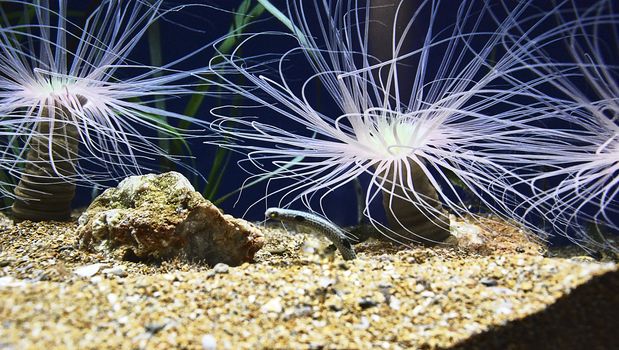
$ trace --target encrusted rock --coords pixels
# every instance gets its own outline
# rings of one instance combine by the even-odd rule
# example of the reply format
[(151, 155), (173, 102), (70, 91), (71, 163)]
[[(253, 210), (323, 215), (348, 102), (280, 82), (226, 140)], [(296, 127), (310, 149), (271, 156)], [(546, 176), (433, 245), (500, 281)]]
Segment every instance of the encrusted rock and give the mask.
[(199, 194), (184, 176), (174, 171), (158, 175), (132, 176), (122, 181), (117, 188), (108, 189), (96, 199), (80, 217), (78, 231), (80, 247), (87, 250), (96, 251), (119, 258), (130, 259), (163, 259), (175, 257), (191, 260), (202, 260), (212, 265), (222, 262), (234, 266), (253, 259), (254, 254), (263, 246), (263, 238), (260, 230), (251, 223), (225, 215), (214, 205)]

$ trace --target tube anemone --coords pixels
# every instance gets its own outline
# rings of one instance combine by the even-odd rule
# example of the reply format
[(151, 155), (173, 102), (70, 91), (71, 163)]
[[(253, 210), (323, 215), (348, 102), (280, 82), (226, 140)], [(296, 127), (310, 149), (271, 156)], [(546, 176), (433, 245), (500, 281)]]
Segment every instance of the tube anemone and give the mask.
[[(268, 122), (266, 117), (225, 117), (225, 107), (212, 112), (221, 118), (211, 127), (227, 137), (227, 142), (217, 140), (212, 143), (247, 152), (249, 161), (263, 173), (272, 174), (271, 179), (292, 179), (296, 182), (271, 192), (268, 196), (281, 195), (279, 208), (299, 200), (309, 207), (314, 196), (319, 196), (321, 202), (327, 195), (356, 178), (369, 174), (370, 180), (365, 200), (365, 216), (389, 238), (402, 243), (438, 241), (443, 238), (412, 225), (394, 209), (405, 204), (420, 212), (437, 227), (446, 227), (450, 223), (443, 206), (460, 216), (472, 214), (464, 200), (462, 193), (449, 179), (452, 173), (489, 207), (499, 214), (511, 216), (512, 206), (530, 201), (511, 184), (522, 180), (512, 170), (524, 165), (513, 150), (535, 153), (537, 146), (534, 140), (521, 138), (521, 134), (532, 128), (527, 121), (541, 118), (543, 105), (524, 105), (515, 100), (528, 92), (508, 74), (523, 53), (516, 48), (489, 61), (501, 39), (500, 33), (522, 14), (527, 4), (517, 5), (494, 30), (481, 29), (482, 19), (488, 14), (486, 7), (475, 1), (464, 2), (457, 8), (455, 24), (443, 28), (438, 23), (438, 17), (454, 13), (449, 4), (424, 0), (414, 12), (403, 13), (398, 2), (394, 16), (403, 16), (405, 25), (388, 31), (392, 58), (379, 59), (368, 52), (368, 35), (372, 8), (369, 1), (335, 1), (307, 4), (303, 1), (291, 1), (288, 6), (290, 23), (298, 46), (278, 57), (279, 76), (273, 77), (253, 72), (250, 64), (233, 53), (224, 57), (227, 64), (244, 75), (254, 88), (240, 88), (228, 80), (227, 88), (258, 103), (250, 108), (266, 107), (282, 121)], [(301, 52), (314, 74), (300, 87), (295, 87), (293, 79), (286, 76), (291, 70), (285, 65)], [(325, 110), (312, 100), (307, 90), (314, 85), (329, 95), (338, 112)], [(371, 203), (382, 196), (391, 225), (383, 226), (371, 208)], [(423, 38), (416, 49), (403, 50), (403, 43), (414, 36)], [(413, 82), (409, 90), (402, 89), (401, 79)], [(543, 83), (541, 79), (528, 82), (531, 87)], [(246, 42), (257, 40), (261, 35), (257, 34), (248, 38)], [(405, 68), (413, 66), (412, 74), (404, 74)], [(312, 28), (311, 23), (318, 23), (318, 29)], [(402, 23), (398, 18), (389, 23)], [(420, 23), (426, 17), (429, 23)]]
[(77, 127), (67, 122), (68, 118), (66, 110), (55, 107), (55, 111), (44, 112), (50, 120), (46, 122), (39, 121), (36, 132), (28, 142), (27, 162), (25, 166), (19, 182), (15, 189), (15, 199), (12, 209), (14, 217), (18, 219), (41, 220), (69, 220), (71, 213), (71, 202), (75, 194), (75, 184), (64, 179), (75, 176), (79, 144)]
[[(555, 231), (588, 250), (609, 249), (619, 252), (619, 247), (607, 240), (605, 234), (609, 231), (619, 232), (619, 104), (618, 63), (619, 41), (617, 35), (619, 28), (619, 17), (617, 5), (611, 1), (602, 0), (584, 9), (579, 9), (572, 3), (564, 3), (552, 20), (557, 22), (552, 29), (540, 33), (525, 30), (521, 25), (514, 24), (506, 31), (505, 41), (521, 47), (527, 54), (519, 57), (520, 64), (528, 67), (538, 75), (546, 77), (546, 88), (542, 90), (531, 90), (531, 95), (548, 106), (548, 120), (561, 127), (541, 131), (548, 138), (540, 144), (540, 151), (534, 155), (526, 155), (536, 167), (530, 167), (525, 177), (536, 194), (532, 200), (534, 206), (525, 211), (525, 216), (534, 211), (552, 225)], [(541, 15), (535, 15), (522, 22), (540, 22)]]
[[(393, 57), (392, 43), (381, 38), (399, 35), (398, 29), (406, 28), (408, 19), (404, 16), (398, 16), (398, 13), (413, 14), (415, 9), (413, 2), (403, 2), (399, 4), (399, 0), (372, 0), (370, 4), (373, 10), (369, 14), (368, 39), (368, 54), (380, 61), (387, 61), (398, 57)], [(412, 195), (405, 193), (412, 191), (406, 187), (400, 186), (394, 186), (395, 195), (391, 195), (387, 192), (383, 193), (383, 207), (386, 213), (388, 227), (397, 231), (399, 227), (413, 227), (419, 232), (424, 232), (423, 237), (428, 239), (423, 242), (428, 243), (444, 241), (449, 235), (449, 223), (442, 220), (430, 220), (424, 215), (423, 211), (410, 204), (408, 200), (403, 199)], [(416, 186), (414, 192), (430, 199), (434, 204), (434, 209), (442, 212), (442, 205), (435, 189), (419, 167), (411, 161), (411, 175)], [(399, 44), (399, 51), (404, 52), (414, 49), (414, 40), (401, 40)], [(398, 91), (406, 91), (410, 89), (412, 82), (405, 79), (400, 79), (396, 82)], [(392, 168), (382, 175), (388, 178), (395, 175)], [(375, 74), (382, 74), (385, 79), (390, 72), (378, 70)], [(399, 72), (401, 77), (407, 72)]]
[[(9, 174), (11, 166), (15, 164), (19, 160), (15, 160), (11, 154), (4, 154), (0, 163), (0, 209), (5, 209), (9, 207), (13, 203), (14, 195), (13, 193), (15, 185), (13, 178)], [(3, 136), (0, 131), (0, 137)]]
[(198, 124), (197, 120), (153, 106), (155, 101), (194, 92), (186, 81), (194, 73), (172, 69), (171, 65), (159, 67), (141, 65), (129, 59), (130, 54), (150, 25), (165, 13), (161, 8), (161, 1), (128, 0), (124, 1), (105, 0), (90, 14), (83, 26), (73, 23), (67, 15), (67, 0), (58, 0), (55, 4), (45, 0), (28, 1), (8, 0), (2, 3), (24, 8), (34, 16), (27, 24), (10, 22), (3, 11), (0, 32), (0, 114), (3, 138), (7, 140), (1, 152), (6, 156), (15, 149), (22, 150), (10, 157), (3, 157), (3, 167), (21, 180), (15, 192), (14, 215), (21, 219), (63, 220), (68, 218), (70, 204), (76, 184), (86, 184), (112, 180), (117, 176), (141, 173), (144, 169), (143, 161), (160, 157), (174, 161), (174, 157), (156, 145), (158, 140), (191, 136), (167, 124), (166, 119), (176, 119)]

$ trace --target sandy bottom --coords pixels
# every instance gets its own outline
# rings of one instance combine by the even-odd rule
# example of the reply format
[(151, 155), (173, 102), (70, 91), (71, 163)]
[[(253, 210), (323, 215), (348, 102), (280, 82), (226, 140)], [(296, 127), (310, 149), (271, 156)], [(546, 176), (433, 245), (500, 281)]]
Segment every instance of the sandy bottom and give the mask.
[[(614, 307), (616, 290), (618, 266), (613, 263), (601, 263), (588, 258), (547, 258), (527, 240), (504, 239), (504, 243), (484, 249), (465, 249), (461, 247), (405, 248), (374, 240), (356, 245), (358, 260), (346, 261), (325, 249), (322, 241), (311, 235), (270, 228), (265, 231), (266, 245), (253, 263), (235, 267), (220, 264), (212, 268), (199, 263), (175, 261), (157, 263), (115, 261), (76, 250), (75, 223), (25, 223), (4, 227), (0, 238), (0, 349), (84, 349), (95, 348), (134, 349), (330, 349), (493, 348), (485, 344), (508, 344), (512, 349), (529, 348), (526, 337), (530, 329), (544, 329), (547, 319), (534, 320), (539, 324), (500, 333), (504, 329), (513, 329), (518, 323), (549, 312), (559, 318), (563, 309), (604, 322), (604, 308)], [(576, 325), (564, 330), (567, 335), (583, 332), (589, 337), (577, 337), (589, 342), (597, 340), (589, 325)], [(598, 286), (574, 301), (568, 298), (592, 283)], [(585, 302), (599, 299), (606, 303), (590, 305)], [(607, 346), (617, 339), (609, 338), (600, 346)], [(547, 345), (553, 344), (552, 339), (537, 339)], [(563, 344), (579, 345), (566, 337)], [(497, 336), (484, 338), (494, 332)]]

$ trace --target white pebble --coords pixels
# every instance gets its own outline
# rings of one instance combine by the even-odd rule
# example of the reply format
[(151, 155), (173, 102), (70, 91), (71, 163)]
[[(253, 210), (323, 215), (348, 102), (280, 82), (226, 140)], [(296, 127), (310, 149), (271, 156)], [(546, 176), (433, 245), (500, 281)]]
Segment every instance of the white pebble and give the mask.
[(393, 296), (392, 296), (389, 301), (389, 305), (391, 309), (395, 310), (399, 310), (401, 306), (401, 304), (400, 300)]
[(13, 278), (12, 276), (3, 276), (5, 277), (0, 277), (0, 287), (21, 287), (26, 285), (27, 283), (25, 281)]
[(74, 271), (75, 274), (82, 277), (90, 277), (95, 275), (100, 269), (102, 265), (103, 264), (97, 263), (89, 265), (88, 265), (77, 268)]
[(229, 269), (229, 267), (227, 264), (223, 263), (217, 263), (213, 268), (213, 272), (221, 274), (228, 273)]
[(216, 341), (215, 337), (209, 334), (202, 336), (202, 346), (204, 350), (216, 350)]
[(102, 270), (102, 273), (108, 275), (113, 275), (119, 277), (125, 277), (128, 275), (126, 271), (124, 270), (123, 266), (115, 266), (113, 267)]
[(117, 294), (111, 293), (107, 295), (107, 299), (110, 304), (115, 304), (117, 302), (118, 298)]
[(335, 282), (334, 280), (326, 277), (321, 277), (318, 281), (318, 286), (320, 286), (322, 288), (326, 288), (334, 284)]
[(260, 311), (264, 313), (268, 313), (271, 312), (276, 313), (280, 313), (284, 310), (283, 309), (281, 302), (281, 298), (277, 297), (270, 300), (261, 307)]

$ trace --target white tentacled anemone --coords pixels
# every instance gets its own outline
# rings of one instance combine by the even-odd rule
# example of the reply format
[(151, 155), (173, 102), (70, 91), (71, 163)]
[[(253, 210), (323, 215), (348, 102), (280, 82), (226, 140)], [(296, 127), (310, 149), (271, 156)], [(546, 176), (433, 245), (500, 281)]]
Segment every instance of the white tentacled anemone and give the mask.
[[(266, 194), (271, 197), (280, 194), (280, 207), (299, 199), (310, 208), (313, 195), (319, 195), (321, 205), (325, 196), (364, 174), (370, 174), (371, 179), (365, 200), (365, 215), (389, 237), (404, 243), (428, 237), (418, 228), (404, 222), (406, 218), (396, 212), (403, 203), (421, 212), (429, 219), (443, 227), (450, 224), (443, 206), (460, 216), (470, 214), (463, 193), (449, 178), (452, 173), (489, 207), (499, 214), (510, 214), (515, 203), (527, 202), (527, 198), (513, 189), (507, 179), (519, 179), (510, 169), (523, 166), (513, 150), (536, 152), (536, 143), (519, 136), (530, 128), (526, 120), (540, 118), (543, 105), (523, 105), (511, 100), (525, 91), (523, 85), (507, 73), (522, 52), (500, 55), (494, 50), (501, 37), (499, 33), (522, 13), (526, 4), (516, 6), (502, 22), (490, 31), (482, 26), (487, 4), (471, 1), (459, 4), (454, 25), (440, 27), (439, 18), (455, 14), (450, 4), (442, 4), (438, 1), (423, 1), (416, 10), (405, 11), (406, 1), (395, 4), (395, 15), (387, 22), (371, 19), (373, 12), (384, 7), (372, 7), (370, 1), (331, 1), (319, 2), (288, 1), (290, 27), (294, 28), (297, 47), (277, 56), (279, 76), (273, 78), (253, 71), (254, 66), (233, 53), (224, 57), (227, 64), (242, 73), (254, 88), (240, 88), (228, 79), (227, 88), (256, 102), (258, 106), (248, 107), (254, 117), (225, 116), (225, 110), (231, 107), (238, 111), (242, 106), (228, 106), (212, 111), (221, 118), (211, 127), (227, 138), (210, 142), (249, 153), (248, 160), (261, 171), (255, 176), (272, 175), (271, 180), (292, 179), (296, 181)], [(396, 223), (387, 227), (378, 221), (369, 204), (383, 195), (387, 215), (394, 214)], [(371, 52), (372, 42), (389, 42), (389, 57), (383, 58)], [(295, 90), (294, 74), (305, 68), (310, 67), (314, 74)], [(322, 106), (331, 102), (337, 109), (322, 108), (310, 91), (327, 91), (331, 99), (323, 96)], [(266, 35), (272, 40), (273, 32), (249, 36), (244, 43), (250, 43)], [(299, 52), (303, 54), (307, 64), (289, 64)], [(382, 34), (372, 38), (373, 25), (383, 26)], [(405, 48), (416, 37), (423, 40), (416, 48)], [(542, 83), (543, 77), (528, 82), (529, 87)], [(276, 38), (281, 42), (287, 35), (279, 34)]]
[[(546, 76), (548, 85), (544, 90), (531, 92), (551, 107), (549, 112), (561, 128), (546, 131), (547, 139), (540, 143), (540, 154), (531, 160), (537, 165), (546, 167), (544, 172), (534, 171), (526, 176), (537, 193), (533, 205), (558, 232), (588, 250), (610, 248), (619, 252), (619, 247), (606, 240), (609, 231), (619, 232), (619, 77), (617, 33), (619, 29), (619, 16), (617, 4), (608, 0), (600, 0), (584, 9), (579, 9), (572, 3), (564, 3), (553, 20), (558, 22), (552, 29), (539, 33), (531, 33), (518, 26), (511, 27), (505, 41), (517, 42), (525, 48), (526, 54), (520, 57), (521, 63), (530, 67), (540, 75)], [(525, 21), (539, 22), (540, 16), (534, 16)]]
[[(89, 15), (84, 24), (73, 23), (67, 12), (67, 0), (50, 1), (46, 0), (9, 0), (1, 2), (4, 9), (0, 18), (0, 130), (3, 136), (3, 168), (19, 177), (25, 162), (28, 142), (38, 135), (47, 136), (49, 140), (77, 137), (80, 147), (76, 175), (70, 175), (70, 182), (108, 180), (145, 171), (147, 163), (162, 157), (174, 161), (174, 157), (158, 146), (158, 140), (191, 136), (166, 121), (175, 119), (196, 123), (195, 119), (157, 107), (155, 102), (192, 93), (192, 86), (188, 81), (193, 72), (175, 70), (172, 66), (190, 55), (184, 57), (164, 66), (143, 65), (131, 60), (129, 55), (152, 24), (166, 13), (161, 8), (162, 1), (129, 0), (125, 1), (105, 0)], [(58, 127), (63, 125), (78, 129), (78, 136), (54, 135)], [(50, 123), (50, 127), (40, 129), (41, 123)], [(53, 166), (55, 154), (49, 154)], [(57, 171), (58, 176), (69, 176)]]

